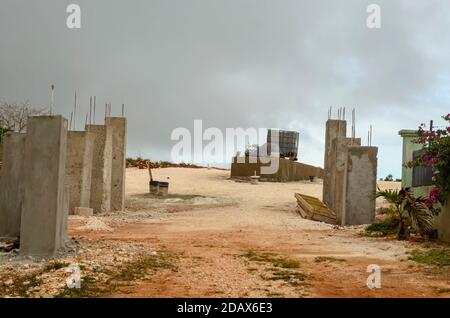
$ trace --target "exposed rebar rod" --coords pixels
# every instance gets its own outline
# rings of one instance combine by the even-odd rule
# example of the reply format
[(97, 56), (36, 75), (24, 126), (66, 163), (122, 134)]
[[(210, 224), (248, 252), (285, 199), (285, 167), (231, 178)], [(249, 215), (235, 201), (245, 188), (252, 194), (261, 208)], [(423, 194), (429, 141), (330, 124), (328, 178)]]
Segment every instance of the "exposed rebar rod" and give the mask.
[(93, 100), (92, 96), (90, 96), (90, 100), (89, 113), (89, 123), (91, 126), (92, 122), (92, 98)]
[(94, 100), (93, 113), (93, 123), (95, 126), (96, 120), (96, 96), (94, 96)]
[(50, 111), (50, 115), (53, 115), (54, 101), (54, 95), (55, 85), (52, 84), (51, 87), (51, 98)]
[(75, 91), (74, 105), (73, 118), (73, 130), (76, 130), (76, 117), (77, 101), (77, 92)]

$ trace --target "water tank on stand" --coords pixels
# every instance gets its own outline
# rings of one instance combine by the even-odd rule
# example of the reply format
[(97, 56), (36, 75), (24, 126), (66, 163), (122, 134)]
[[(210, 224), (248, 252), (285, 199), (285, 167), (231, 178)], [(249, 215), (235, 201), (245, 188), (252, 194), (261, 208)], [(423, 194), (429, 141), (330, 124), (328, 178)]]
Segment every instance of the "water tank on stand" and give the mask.
[(267, 142), (268, 153), (276, 152), (276, 145), (278, 145), (278, 152), (280, 153), (280, 157), (289, 159), (293, 161), (298, 161), (299, 132), (291, 131), (278, 130), (268, 129)]

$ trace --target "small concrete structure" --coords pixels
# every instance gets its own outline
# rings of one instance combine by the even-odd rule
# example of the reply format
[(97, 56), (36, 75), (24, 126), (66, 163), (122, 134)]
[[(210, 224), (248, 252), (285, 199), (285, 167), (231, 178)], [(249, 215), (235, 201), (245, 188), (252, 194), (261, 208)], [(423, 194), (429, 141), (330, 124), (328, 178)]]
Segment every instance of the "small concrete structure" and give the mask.
[(262, 163), (257, 157), (234, 157), (231, 167), (231, 178), (249, 178), (253, 176), (260, 176), (260, 181), (284, 182), (306, 180), (310, 180), (311, 177), (316, 178), (323, 178), (323, 168), (312, 166), (282, 158), (277, 158), (273, 157), (272, 160), (279, 160), (278, 172), (271, 174), (261, 174), (261, 166), (270, 166), (270, 163)]
[(64, 230), (64, 221), (67, 217), (64, 207), (64, 183), (66, 152), (67, 128), (67, 122), (63, 117), (59, 116), (45, 116), (29, 117), (27, 127), (27, 134), (24, 151), (24, 163), (26, 171), (23, 175), (23, 199), (21, 221), (20, 254), (46, 257), (54, 255), (57, 249), (65, 245)]
[(327, 191), (324, 184), (323, 193), (327, 195), (329, 202), (325, 203), (331, 210), (336, 212), (339, 223), (341, 219), (337, 208), (342, 206), (343, 194), (344, 189), (343, 184), (345, 177), (347, 174), (346, 168), (347, 158), (347, 153), (350, 146), (361, 146), (361, 138), (349, 138), (340, 136), (333, 139), (331, 145), (332, 150), (330, 151), (332, 155), (329, 159), (332, 164), (327, 174), (328, 178), (327, 187)]
[(23, 195), (22, 188), (22, 180), (24, 171), (23, 162), (26, 134), (18, 133), (8, 133), (3, 139), (5, 151), (2, 160), (2, 168), (0, 171), (0, 237), (20, 237), (21, 211)]
[(74, 214), (80, 216), (88, 217), (89, 216), (93, 216), (93, 209), (89, 208), (81, 207), (76, 207), (74, 211)]
[(93, 154), (92, 169), (91, 184), (90, 207), (94, 209), (94, 213), (110, 212), (111, 208), (111, 186), (112, 164), (112, 126), (108, 125), (87, 125), (85, 130), (93, 135)]
[(348, 146), (347, 157), (345, 166), (346, 174), (346, 179), (343, 183), (344, 190), (343, 195), (343, 205), (340, 210), (338, 209), (342, 225), (356, 225), (372, 223), (375, 218), (375, 213), (376, 203), (374, 197), (376, 191), (377, 179), (377, 159), (378, 147), (372, 147)]
[(326, 125), (325, 163), (325, 167), (323, 191), (323, 201), (329, 209), (333, 211), (336, 215), (336, 223), (340, 225), (354, 225), (367, 224), (373, 222), (375, 215), (375, 200), (373, 199), (376, 189), (377, 161), (378, 147), (361, 147), (361, 138), (346, 138), (346, 121), (329, 119)]
[(127, 119), (124, 117), (106, 117), (106, 125), (111, 127), (112, 133), (112, 157), (111, 190), (111, 211), (123, 211), (125, 206), (125, 181), (126, 157)]
[(92, 169), (93, 155), (94, 136), (91, 132), (85, 131), (69, 131), (67, 138), (66, 166), (65, 175), (65, 185), (69, 187), (70, 200), (69, 201), (69, 214), (74, 214), (74, 209), (77, 207), (90, 207)]

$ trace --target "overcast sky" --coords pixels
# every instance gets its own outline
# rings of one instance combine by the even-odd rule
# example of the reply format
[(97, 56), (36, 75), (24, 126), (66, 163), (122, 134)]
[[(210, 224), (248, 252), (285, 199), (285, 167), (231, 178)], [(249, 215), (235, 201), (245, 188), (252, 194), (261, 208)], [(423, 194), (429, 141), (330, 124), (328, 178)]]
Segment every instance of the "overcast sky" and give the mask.
[[(49, 1), (0, 0), (0, 97), (10, 101), (29, 101), (36, 107), (49, 105), (49, 84), (56, 84), (56, 110), (68, 117), (73, 106), (74, 90), (78, 91), (80, 105), (85, 115), (91, 95), (97, 95), (97, 106), (111, 101), (114, 114), (120, 115), (120, 104), (125, 103), (129, 123), (128, 154), (149, 157), (154, 160), (170, 159), (170, 151), (175, 142), (170, 140), (171, 131), (178, 126), (192, 129), (194, 119), (202, 119), (205, 127), (275, 127), (300, 131), (300, 162), (323, 166), (324, 128), (329, 106), (357, 108), (357, 133), (366, 144), (368, 125), (374, 125), (373, 144), (379, 146), (379, 178), (391, 173), (399, 178), (401, 169), (401, 141), (398, 130), (410, 129), (450, 111), (450, 0), (389, 0), (385, 1), (345, 0), (131, 0)], [(81, 6), (82, 28), (70, 31), (66, 26), (66, 6), (74, 2)], [(368, 29), (366, 7), (372, 3), (381, 5), (382, 29)], [(78, 116), (78, 129), (84, 125), (84, 117)]]

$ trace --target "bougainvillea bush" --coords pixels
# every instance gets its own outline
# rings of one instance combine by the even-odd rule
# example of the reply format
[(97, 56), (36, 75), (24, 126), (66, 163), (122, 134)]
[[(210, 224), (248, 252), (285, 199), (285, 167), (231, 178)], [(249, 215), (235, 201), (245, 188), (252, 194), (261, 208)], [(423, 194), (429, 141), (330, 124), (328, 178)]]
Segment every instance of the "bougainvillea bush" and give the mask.
[(450, 114), (441, 117), (445, 120), (446, 125), (435, 130), (425, 130), (425, 124), (422, 124), (419, 128), (418, 138), (413, 141), (423, 145), (423, 151), (422, 155), (414, 161), (409, 162), (406, 166), (411, 168), (417, 166), (428, 166), (433, 168), (433, 183), (434, 187), (430, 193), (426, 201), (426, 205), (432, 210), (436, 203), (444, 204), (450, 195)]

